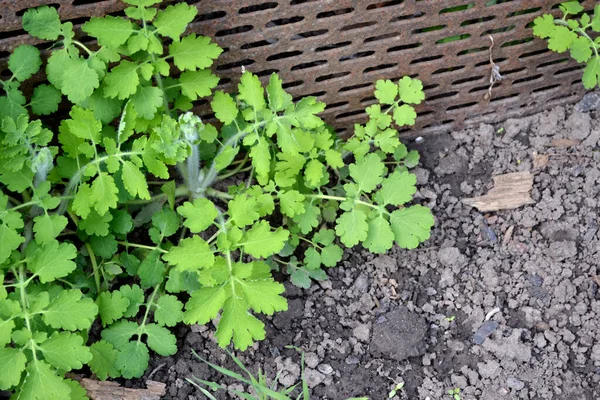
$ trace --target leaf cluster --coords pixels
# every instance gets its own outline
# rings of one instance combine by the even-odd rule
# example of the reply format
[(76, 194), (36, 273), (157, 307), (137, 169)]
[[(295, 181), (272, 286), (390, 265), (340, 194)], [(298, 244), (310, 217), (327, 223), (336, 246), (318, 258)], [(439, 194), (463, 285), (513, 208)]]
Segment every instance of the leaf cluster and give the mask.
[[(368, 122), (356, 125), (352, 136), (344, 141), (318, 115), (326, 106), (311, 96), (295, 102), (274, 73), (265, 84), (252, 72), (241, 73), (237, 93), (213, 92), (219, 80), (209, 69), (222, 50), (208, 38), (184, 33), (198, 11), (184, 2), (158, 9), (159, 0), (126, 0), (125, 17), (94, 17), (81, 28), (98, 43), (89, 47), (75, 38), (72, 23), (60, 21), (56, 8), (45, 6), (28, 10), (23, 16), (23, 27), (30, 34), (47, 42), (52, 54), (44, 61), (36, 47), (21, 46), (10, 56), (11, 77), (1, 83), (5, 94), (0, 99), (0, 187), (0, 359), (17, 367), (0, 371), (0, 389), (12, 390), (22, 399), (83, 397), (83, 389), (64, 375), (85, 365), (100, 379), (141, 377), (147, 368), (151, 351), (164, 356), (175, 354), (178, 345), (171, 328), (179, 324), (215, 324), (217, 343), (244, 350), (266, 335), (261, 316), (287, 310), (283, 284), (274, 278), (274, 270), (289, 275), (292, 283), (303, 288), (327, 277), (325, 269), (340, 264), (345, 248), (360, 244), (373, 253), (384, 253), (394, 245), (411, 250), (427, 239), (434, 220), (428, 208), (412, 203), (417, 179), (409, 170), (417, 165), (420, 156), (399, 141), (397, 127), (413, 125), (417, 116), (414, 107), (425, 99), (421, 81), (409, 78), (376, 82), (376, 104), (367, 107)], [(211, 125), (190, 111), (194, 101), (208, 95), (217, 122)], [(43, 69), (48, 81), (37, 87), (30, 101), (25, 100), (19, 85)], [(34, 117), (47, 114), (63, 116), (57, 127)], [(55, 113), (61, 101), (68, 108), (68, 115)], [(101, 333), (89, 335), (92, 325)]]
[[(563, 19), (556, 19), (549, 13), (536, 18), (534, 21), (533, 34), (548, 41), (548, 49), (560, 53), (570, 51), (571, 57), (580, 63), (586, 63), (582, 79), (585, 88), (591, 89), (600, 84), (600, 37), (592, 33), (600, 33), (600, 5), (596, 5), (593, 14), (584, 12), (584, 8), (578, 1), (570, 1), (561, 4), (559, 8), (563, 14)], [(579, 19), (571, 17), (581, 15)]]

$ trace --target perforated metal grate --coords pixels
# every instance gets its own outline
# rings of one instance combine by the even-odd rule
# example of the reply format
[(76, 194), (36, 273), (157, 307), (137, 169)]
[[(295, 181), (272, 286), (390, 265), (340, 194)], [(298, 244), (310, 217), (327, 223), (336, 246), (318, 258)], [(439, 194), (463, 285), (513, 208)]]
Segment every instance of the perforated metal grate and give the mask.
[[(329, 104), (323, 116), (327, 121), (342, 130), (365, 118), (364, 108), (373, 102), (374, 81), (381, 78), (394, 79), (407, 75), (420, 78), (425, 84), (427, 100), (417, 108), (419, 116), (415, 133), (445, 131), (468, 124), (500, 121), (512, 116), (526, 115), (558, 104), (576, 101), (584, 91), (580, 81), (582, 67), (567, 56), (549, 52), (544, 41), (533, 38), (531, 24), (534, 18), (543, 13), (554, 11), (560, 1), (542, 0), (343, 0), (298, 0), (276, 1), (252, 0), (187, 1), (198, 6), (199, 13), (190, 30), (214, 38), (225, 50), (214, 68), (221, 79), (220, 88), (227, 91), (237, 84), (243, 66), (266, 80), (272, 72), (278, 72), (293, 96), (313, 95)], [(5, 73), (6, 58), (16, 45), (31, 40), (21, 29), (20, 17), (27, 8), (47, 4), (57, 6), (63, 19), (81, 23), (85, 17), (119, 12), (124, 4), (116, 0), (0, 0), (0, 73)], [(495, 85), (491, 99), (486, 100), (489, 84), (490, 67), (488, 34), (494, 37), (493, 59), (505, 79)], [(595, 1), (585, 0), (581, 4), (591, 9)], [(199, 102), (200, 110), (205, 110), (205, 103)]]

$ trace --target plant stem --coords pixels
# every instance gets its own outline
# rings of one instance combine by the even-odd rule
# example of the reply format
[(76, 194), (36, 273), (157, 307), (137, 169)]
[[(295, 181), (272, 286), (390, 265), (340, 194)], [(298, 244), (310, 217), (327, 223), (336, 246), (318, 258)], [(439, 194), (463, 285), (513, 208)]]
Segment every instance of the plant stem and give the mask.
[[(310, 195), (310, 194), (303, 195), (307, 198), (325, 199), (330, 200), (338, 201), (342, 202), (350, 199), (345, 197), (334, 196), (319, 194)], [(353, 203), (363, 205), (377, 210), (385, 214), (390, 214), (383, 207), (372, 204), (358, 199), (353, 199)]]
[(118, 241), (117, 243), (126, 247), (132, 247), (150, 250), (153, 251), (158, 251), (162, 253), (168, 253), (168, 251), (156, 246), (151, 246), (139, 244), (132, 243), (124, 241)]
[(89, 254), (93, 269), (93, 271), (94, 279), (98, 294), (101, 293), (100, 273), (96, 259), (95, 254), (90, 244), (86, 242), (85, 246)]
[(229, 200), (234, 198), (234, 196), (229, 194), (212, 188), (208, 188), (206, 191), (206, 195), (210, 197), (213, 197), (222, 199)]
[[(154, 299), (160, 288), (162, 284), (162, 282), (160, 283), (154, 287), (153, 291), (148, 301), (145, 306), (146, 309), (141, 324), (140, 324), (138, 329), (140, 329), (144, 327), (147, 321), (150, 310), (154, 302)], [(138, 343), (140, 343), (142, 335), (138, 333)]]

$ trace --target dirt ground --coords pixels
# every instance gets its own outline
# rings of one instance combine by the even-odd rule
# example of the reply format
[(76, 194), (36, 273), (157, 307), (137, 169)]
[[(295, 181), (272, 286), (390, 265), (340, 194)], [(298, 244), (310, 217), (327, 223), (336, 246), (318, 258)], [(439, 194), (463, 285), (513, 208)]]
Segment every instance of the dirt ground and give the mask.
[[(416, 171), (420, 187), (417, 200), (433, 209), (437, 221), (431, 239), (415, 251), (394, 250), (380, 257), (355, 249), (347, 251), (341, 266), (329, 270), (330, 280), (304, 291), (288, 285), (289, 310), (267, 320), (268, 338), (239, 356), (254, 372), (260, 368), (273, 377), (280, 371), (279, 384), (292, 385), (300, 378), (299, 355), (284, 346), (293, 345), (306, 351), (306, 374), (314, 399), (342, 400), (353, 396), (366, 396), (373, 400), (387, 399), (389, 391), (396, 383), (405, 382), (395, 399), (449, 400), (448, 389), (460, 388), (461, 400), (549, 399), (558, 400), (600, 400), (600, 248), (599, 223), (600, 159), (600, 110), (587, 111), (585, 106), (559, 108), (527, 118), (508, 121), (497, 126), (485, 125), (411, 144), (422, 152), (422, 164)], [(153, 359), (151, 379), (168, 383), (167, 399), (201, 399), (205, 397), (184, 380), (192, 376), (221, 381), (221, 377), (191, 356), (192, 348), (213, 363), (233, 367), (232, 363), (214, 343), (213, 327), (180, 328), (180, 352), (174, 357)], [(535, 174), (532, 196), (536, 203), (513, 210), (483, 213), (462, 203), (460, 199), (485, 194), (492, 186), (492, 175), (528, 170)], [(534, 154), (549, 155), (546, 166), (533, 165)]]

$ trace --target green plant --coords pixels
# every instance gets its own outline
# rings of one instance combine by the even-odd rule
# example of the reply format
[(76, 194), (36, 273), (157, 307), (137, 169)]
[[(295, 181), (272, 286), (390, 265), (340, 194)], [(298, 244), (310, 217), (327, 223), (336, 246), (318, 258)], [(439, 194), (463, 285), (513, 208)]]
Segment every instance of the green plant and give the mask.
[(448, 395), (452, 397), (453, 400), (461, 400), (460, 392), (460, 388), (452, 388), (454, 389), (449, 389), (447, 392)]
[[(217, 400), (207, 388), (214, 392), (219, 390), (228, 391), (238, 396), (239, 398), (249, 400), (266, 400), (270, 399), (279, 400), (310, 400), (310, 393), (308, 385), (304, 375), (305, 368), (304, 353), (298, 348), (291, 346), (285, 346), (288, 348), (292, 348), (298, 351), (301, 355), (300, 366), (301, 364), (301, 381), (290, 387), (277, 390), (278, 373), (269, 385), (269, 379), (260, 369), (256, 377), (252, 374), (236, 356), (227, 350), (226, 351), (229, 356), (242, 371), (244, 375), (237, 373), (226, 368), (209, 362), (201, 357), (193, 350), (193, 354), (202, 362), (206, 364), (215, 370), (239, 383), (247, 385), (250, 389), (251, 393), (243, 392), (235, 389), (231, 389), (219, 383), (204, 380), (197, 377), (188, 378), (187, 381), (196, 387), (210, 400)], [(346, 400), (370, 400), (366, 397), (350, 398)]]
[[(561, 3), (560, 8), (564, 17), (556, 20), (552, 15), (548, 14), (538, 17), (534, 21), (533, 34), (539, 37), (548, 39), (548, 49), (560, 53), (570, 51), (571, 57), (580, 63), (586, 63), (582, 80), (585, 88), (591, 89), (600, 83), (600, 57), (599, 53), (600, 43), (600, 37), (593, 38), (589, 30), (596, 33), (600, 32), (600, 4), (597, 4), (592, 16), (584, 12), (584, 8), (576, 1)], [(580, 20), (567, 17), (581, 14)]]
[[(52, 52), (44, 67), (49, 82), (38, 86), (28, 102), (19, 87), (44, 65), (37, 48), (23, 44), (9, 58), (10, 79), (2, 83), (0, 138), (0, 281), (0, 360), (15, 364), (15, 369), (0, 371), (0, 389), (14, 389), (20, 397), (62, 399), (83, 391), (75, 382), (63, 379), (64, 373), (87, 364), (98, 379), (139, 377), (146, 371), (151, 350), (163, 356), (177, 352), (176, 338), (169, 329), (179, 323), (204, 324), (221, 314), (216, 333), (219, 345), (244, 349), (265, 336), (264, 324), (255, 315), (287, 310), (283, 285), (273, 279), (272, 269), (282, 269), (299, 286), (308, 287), (312, 279), (326, 279), (323, 267), (333, 267), (342, 259), (342, 246), (362, 245), (374, 253), (385, 253), (395, 242), (402, 248), (413, 248), (428, 238), (434, 221), (429, 208), (408, 204), (416, 191), (416, 177), (407, 171), (418, 163), (419, 155), (400, 144), (395, 126), (413, 125), (416, 115), (412, 105), (424, 100), (421, 81), (406, 77), (397, 82), (377, 81), (375, 95), (380, 103), (367, 107), (368, 123), (356, 126), (353, 137), (343, 142), (317, 115), (326, 106), (311, 96), (294, 103), (274, 73), (265, 89), (256, 75), (245, 71), (235, 94), (216, 91), (210, 103), (219, 125), (208, 124), (190, 112), (193, 100), (210, 95), (219, 80), (208, 69), (222, 50), (207, 38), (193, 34), (181, 36), (198, 11), (184, 2), (160, 9), (152, 7), (161, 0), (126, 0), (125, 17), (93, 18), (81, 28), (99, 42), (93, 49), (75, 39), (71, 22), (61, 23), (56, 9), (46, 6), (24, 12), (23, 28), (32, 35), (48, 42)], [(53, 114), (65, 95), (72, 108), (56, 128), (30, 116)], [(102, 333), (89, 339), (87, 333), (97, 317)]]
[(404, 388), (404, 382), (400, 382), (396, 384), (395, 385), (392, 390), (388, 393), (388, 398), (390, 399), (396, 396), (397, 393)]

